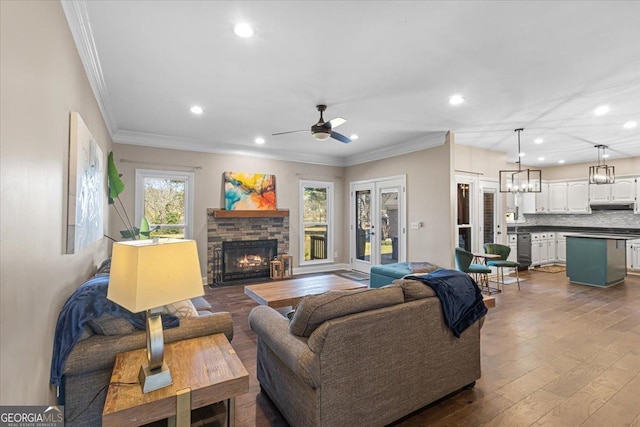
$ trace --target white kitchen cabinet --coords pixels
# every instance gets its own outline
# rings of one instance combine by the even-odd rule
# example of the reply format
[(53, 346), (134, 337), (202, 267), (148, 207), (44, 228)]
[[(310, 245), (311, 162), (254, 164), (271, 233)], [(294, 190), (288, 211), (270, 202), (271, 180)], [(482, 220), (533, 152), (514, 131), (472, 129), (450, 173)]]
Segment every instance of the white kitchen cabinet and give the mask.
[(532, 266), (542, 265), (549, 263), (549, 248), (548, 241), (546, 233), (531, 233), (531, 262)]
[(536, 213), (545, 213), (549, 212), (549, 184), (544, 181), (541, 185), (541, 193), (531, 193), (535, 195), (534, 196), (535, 209)]
[(615, 183), (611, 184), (589, 184), (589, 195), (591, 203), (629, 202), (634, 202), (637, 197), (637, 178), (616, 178)]
[(548, 213), (567, 213), (567, 182), (554, 182), (549, 184), (549, 206)]
[(552, 232), (546, 232), (547, 240), (547, 261), (550, 263), (556, 262), (557, 258), (557, 250), (556, 233)]
[(566, 198), (567, 202), (567, 213), (590, 213), (589, 202), (589, 186), (588, 181), (573, 181), (567, 183), (567, 194)]
[(593, 203), (605, 203), (610, 202), (611, 194), (611, 184), (589, 184), (590, 202)]
[(566, 263), (566, 235), (563, 233), (556, 233), (556, 262)]
[(515, 262), (517, 262), (517, 243), (509, 243), (510, 251), (509, 255), (507, 259), (507, 260)]
[(631, 241), (627, 241), (627, 263), (630, 270), (640, 271), (640, 240), (633, 240)]
[(614, 202), (634, 202), (636, 199), (636, 178), (620, 178), (615, 180), (615, 183), (611, 185), (611, 200)]

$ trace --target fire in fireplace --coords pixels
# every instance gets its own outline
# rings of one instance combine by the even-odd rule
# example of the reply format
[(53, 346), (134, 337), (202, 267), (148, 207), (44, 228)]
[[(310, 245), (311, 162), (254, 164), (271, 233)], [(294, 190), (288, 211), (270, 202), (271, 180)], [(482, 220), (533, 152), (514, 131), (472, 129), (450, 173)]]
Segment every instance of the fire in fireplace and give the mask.
[(222, 280), (227, 281), (270, 276), (270, 262), (277, 254), (278, 239), (267, 239), (265, 240), (233, 241), (226, 241), (222, 242)]

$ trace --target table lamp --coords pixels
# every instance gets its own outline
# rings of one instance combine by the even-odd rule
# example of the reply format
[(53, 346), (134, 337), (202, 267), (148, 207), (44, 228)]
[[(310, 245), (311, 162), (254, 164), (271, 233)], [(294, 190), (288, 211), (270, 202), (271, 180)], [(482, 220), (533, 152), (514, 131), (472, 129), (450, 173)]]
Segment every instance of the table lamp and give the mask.
[(173, 384), (170, 371), (163, 359), (164, 345), (161, 315), (165, 305), (203, 295), (203, 285), (195, 240), (169, 239), (155, 239), (117, 242), (113, 246), (111, 270), (107, 298), (134, 313), (146, 311), (147, 364), (141, 366), (139, 377), (143, 394)]

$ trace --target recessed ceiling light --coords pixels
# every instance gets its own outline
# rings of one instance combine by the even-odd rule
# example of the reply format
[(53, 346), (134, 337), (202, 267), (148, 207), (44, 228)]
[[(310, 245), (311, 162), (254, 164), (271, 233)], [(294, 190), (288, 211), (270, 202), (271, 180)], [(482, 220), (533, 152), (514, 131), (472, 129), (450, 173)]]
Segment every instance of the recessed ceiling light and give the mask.
[(264, 144), (265, 142), (265, 140), (263, 138), (259, 137), (255, 139), (255, 143), (258, 144)]
[(563, 160), (559, 160), (558, 163), (563, 164), (566, 162)]
[(192, 106), (190, 109), (190, 111), (194, 114), (199, 115), (203, 114), (203, 109), (199, 106)]
[(602, 158), (603, 157), (604, 158), (608, 158), (611, 156), (608, 154), (603, 154)]
[(452, 96), (449, 98), (449, 103), (452, 105), (459, 105), (463, 103), (464, 103), (464, 97), (461, 95), (457, 94)]
[(525, 155), (525, 153), (521, 152), (520, 154), (519, 152), (519, 157), (524, 157)]
[(349, 138), (352, 140), (357, 140), (359, 138), (357, 134), (351, 134)]
[(539, 144), (543, 143), (544, 140), (541, 138), (536, 138), (534, 141), (535, 144)]
[(543, 161), (546, 159), (544, 157), (540, 157), (539, 156), (538, 161)]
[(635, 121), (628, 121), (622, 126), (626, 129), (631, 129), (636, 127), (637, 126), (637, 122)]
[(234, 33), (238, 36), (244, 38), (248, 38), (252, 36), (254, 32), (253, 33), (253, 29), (249, 24), (245, 23), (238, 23), (234, 28)]
[(600, 116), (606, 114), (610, 111), (610, 107), (607, 105), (597, 107), (594, 111), (594, 113), (596, 116)]

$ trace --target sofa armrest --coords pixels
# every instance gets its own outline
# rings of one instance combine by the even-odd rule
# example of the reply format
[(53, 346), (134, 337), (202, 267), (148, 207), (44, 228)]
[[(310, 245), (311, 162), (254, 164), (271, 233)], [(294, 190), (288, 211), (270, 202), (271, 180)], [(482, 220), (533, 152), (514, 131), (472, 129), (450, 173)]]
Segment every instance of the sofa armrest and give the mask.
[[(141, 330), (131, 334), (115, 336), (94, 335), (77, 343), (68, 357), (64, 366), (63, 375), (81, 375), (92, 372), (107, 369), (112, 369), (117, 353), (129, 351), (146, 347), (146, 332)], [(231, 314), (227, 312), (219, 312), (210, 315), (181, 319), (179, 327), (164, 330), (164, 342), (167, 343), (220, 333), (224, 333), (230, 342), (233, 337), (233, 324)]]
[(306, 338), (293, 335), (289, 331), (289, 320), (282, 316), (279, 312), (268, 306), (257, 306), (249, 313), (249, 324), (266, 346), (272, 350), (287, 367), (311, 387), (316, 388), (320, 386), (319, 361), (315, 354), (309, 349)]

